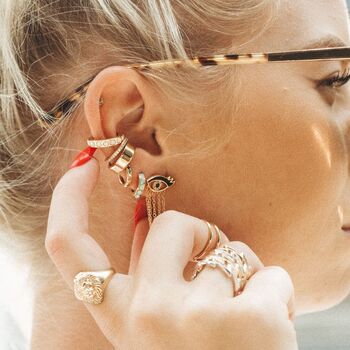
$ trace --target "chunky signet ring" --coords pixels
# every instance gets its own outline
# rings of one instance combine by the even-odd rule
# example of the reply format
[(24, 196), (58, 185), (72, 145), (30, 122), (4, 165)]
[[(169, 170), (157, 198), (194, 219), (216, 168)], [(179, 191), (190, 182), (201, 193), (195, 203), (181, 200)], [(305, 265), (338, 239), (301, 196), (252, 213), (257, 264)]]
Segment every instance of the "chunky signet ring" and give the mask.
[(202, 251), (195, 256), (191, 261), (196, 262), (202, 259), (208, 252), (221, 244), (221, 236), (219, 228), (214, 224), (207, 222), (209, 221), (202, 220), (207, 224), (208, 228), (208, 239)]
[(74, 291), (75, 297), (79, 300), (84, 301), (91, 304), (98, 304), (102, 303), (103, 299), (104, 290), (109, 281), (115, 272), (115, 271), (112, 267), (111, 269), (98, 271), (93, 271), (79, 272), (74, 278), (73, 285), (74, 283)]

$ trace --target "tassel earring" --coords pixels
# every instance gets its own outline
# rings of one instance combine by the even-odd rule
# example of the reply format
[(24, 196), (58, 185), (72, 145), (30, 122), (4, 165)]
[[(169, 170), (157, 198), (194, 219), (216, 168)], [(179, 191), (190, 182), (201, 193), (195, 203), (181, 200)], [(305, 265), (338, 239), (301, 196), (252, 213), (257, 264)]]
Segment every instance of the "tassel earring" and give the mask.
[(160, 214), (165, 211), (165, 196), (164, 191), (172, 186), (176, 181), (170, 176), (166, 177), (159, 175), (155, 175), (147, 179), (146, 197), (147, 213), (150, 226), (154, 219), (154, 218)]
[(147, 213), (149, 225), (151, 225), (156, 216), (160, 215), (161, 213), (165, 211), (165, 198), (164, 191), (172, 186), (176, 182), (171, 176), (165, 177), (161, 175), (155, 175), (150, 177), (146, 180), (144, 175), (141, 171), (139, 174), (139, 184), (137, 188), (134, 192), (134, 197), (139, 199), (144, 191), (146, 198)]

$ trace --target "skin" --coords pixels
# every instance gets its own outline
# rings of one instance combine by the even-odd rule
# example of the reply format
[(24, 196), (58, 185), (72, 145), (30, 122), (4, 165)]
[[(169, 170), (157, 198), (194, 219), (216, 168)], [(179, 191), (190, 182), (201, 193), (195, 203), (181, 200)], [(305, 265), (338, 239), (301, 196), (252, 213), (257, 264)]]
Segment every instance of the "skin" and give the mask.
[[(222, 146), (219, 155), (211, 155), (199, 161), (184, 157), (170, 157), (189, 148), (188, 136), (194, 145), (211, 135), (219, 140), (222, 131), (214, 116), (206, 115), (206, 123), (184, 126), (180, 131), (184, 134), (171, 133), (173, 128), (192, 118), (198, 121), (199, 112), (195, 110), (178, 111), (176, 107), (163, 100), (139, 74), (121, 67), (107, 68), (98, 75), (90, 85), (84, 103), (83, 121), (79, 126), (73, 146), (82, 148), (90, 134), (96, 139), (113, 137), (117, 132), (126, 134), (131, 144), (137, 147), (133, 163), (134, 174), (144, 170), (146, 177), (157, 173), (171, 175), (177, 180), (176, 185), (166, 193), (166, 207), (215, 222), (231, 241), (241, 241), (247, 244), (266, 266), (277, 265), (288, 271), (294, 284), (296, 315), (325, 309), (340, 303), (350, 292), (350, 237), (341, 230), (342, 225), (350, 223), (349, 143), (347, 139), (350, 133), (349, 90), (347, 85), (335, 90), (317, 87), (315, 82), (344, 71), (347, 66), (343, 61), (257, 65), (241, 67), (242, 76), (240, 108), (236, 115), (231, 140)], [(339, 37), (346, 45), (350, 45), (346, 4), (344, 0), (295, 0), (283, 5), (280, 14), (268, 32), (241, 48), (240, 52), (257, 52), (298, 49), (329, 34)], [(104, 165), (104, 158), (113, 152), (108, 149), (97, 151), (95, 155), (101, 165), (99, 181), (91, 199), (89, 232), (105, 251), (116, 270), (126, 274), (129, 268), (132, 242), (132, 216), (134, 203), (129, 192), (120, 186), (115, 175)], [(43, 335), (71, 330), (73, 334), (69, 344), (109, 346), (83, 305), (73, 297), (63, 280), (56, 282), (62, 286), (66, 309), (54, 302), (53, 306), (34, 318), (33, 348), (44, 347)], [(43, 287), (36, 295), (39, 305), (41, 299), (50, 300), (49, 290)], [(54, 330), (47, 320), (48, 315), (52, 316), (56, 326)], [(87, 334), (84, 340), (73, 333), (78, 324), (77, 333)], [(67, 339), (57, 339), (57, 345), (67, 345)], [(99, 109), (98, 101), (102, 95), (105, 104)], [(156, 141), (152, 137), (152, 129), (156, 131)], [(225, 163), (225, 171), (217, 171)]]

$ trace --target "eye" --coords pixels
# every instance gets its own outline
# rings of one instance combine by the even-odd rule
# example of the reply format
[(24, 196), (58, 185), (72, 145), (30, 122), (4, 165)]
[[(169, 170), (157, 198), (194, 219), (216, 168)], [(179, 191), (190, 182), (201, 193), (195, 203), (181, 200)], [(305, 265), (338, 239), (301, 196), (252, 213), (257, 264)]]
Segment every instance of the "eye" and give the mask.
[(173, 185), (175, 182), (175, 180), (171, 177), (166, 177), (159, 175), (155, 175), (146, 180), (151, 190), (155, 192), (161, 192)]
[(340, 75), (340, 72), (336, 72), (338, 73), (334, 76), (320, 81), (318, 85), (320, 86), (334, 88), (338, 88), (344, 85), (349, 81), (350, 77), (350, 67)]

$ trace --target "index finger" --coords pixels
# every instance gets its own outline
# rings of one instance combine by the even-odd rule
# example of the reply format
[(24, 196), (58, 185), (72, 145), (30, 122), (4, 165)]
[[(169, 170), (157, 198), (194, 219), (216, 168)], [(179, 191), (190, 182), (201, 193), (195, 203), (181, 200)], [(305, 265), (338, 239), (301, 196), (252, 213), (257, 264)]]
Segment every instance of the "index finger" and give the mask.
[[(89, 271), (106, 270), (112, 267), (106, 254), (95, 240), (88, 234), (88, 199), (92, 193), (98, 179), (99, 171), (98, 161), (93, 158), (85, 164), (67, 171), (59, 181), (53, 192), (49, 214), (47, 233), (45, 240), (45, 246), (50, 257), (63, 277), (71, 288), (73, 288), (73, 280), (76, 274), (82, 271)], [(125, 289), (131, 277), (117, 272), (115, 272), (104, 291), (104, 301), (99, 305), (84, 303), (98, 324), (103, 325), (110, 323), (116, 325), (116, 321), (121, 320), (124, 312), (125, 300)]]

